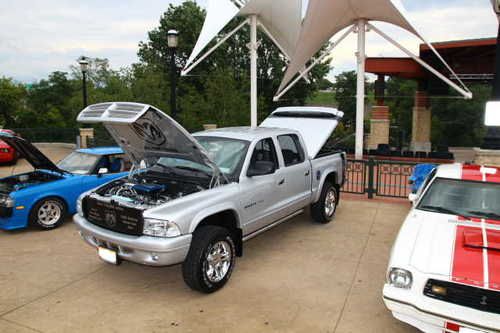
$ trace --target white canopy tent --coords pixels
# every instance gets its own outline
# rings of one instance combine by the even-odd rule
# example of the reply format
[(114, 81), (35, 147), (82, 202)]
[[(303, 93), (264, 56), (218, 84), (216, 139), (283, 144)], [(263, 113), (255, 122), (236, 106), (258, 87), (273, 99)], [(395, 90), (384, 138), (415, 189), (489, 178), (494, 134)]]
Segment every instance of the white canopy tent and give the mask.
[[(261, 28), (264, 33), (275, 43), (288, 60), (295, 52), (295, 46), (300, 32), (302, 19), (302, 0), (234, 0), (208, 0), (207, 15), (197, 43), (181, 75), (186, 75), (230, 37), (242, 28), (245, 24), (250, 24), (250, 42), (249, 46), (251, 62), (251, 127), (257, 127), (257, 51), (258, 47), (257, 36), (257, 27)], [(225, 26), (237, 16), (248, 17), (245, 21), (219, 40), (216, 45), (200, 56), (201, 53), (213, 39), (217, 37)]]
[[(426, 41), (423, 37), (408, 20), (403, 7), (399, 0), (309, 0), (307, 12), (297, 42), (297, 47), (286, 72), (284, 78), (275, 98), (276, 101), (287, 92), (302, 76), (307, 74), (313, 67), (327, 57), (333, 49), (352, 32), (356, 32), (358, 36), (357, 64), (358, 68), (356, 126), (356, 158), (362, 158), (363, 150), (363, 128), (365, 101), (365, 35), (367, 29), (372, 30), (414, 59), (428, 70), (440, 78), (466, 98), (472, 98), (472, 93), (455, 74), (449, 65), (444, 61), (431, 44)], [(408, 50), (380, 30), (369, 23), (369, 21), (381, 21), (393, 24), (406, 30), (419, 38), (430, 47), (458, 82), (457, 84), (424, 62), (419, 57)], [(292, 80), (299, 71), (331, 38), (345, 28), (348, 28), (346, 32), (324, 52), (322, 56), (313, 60), (312, 64), (293, 81)]]

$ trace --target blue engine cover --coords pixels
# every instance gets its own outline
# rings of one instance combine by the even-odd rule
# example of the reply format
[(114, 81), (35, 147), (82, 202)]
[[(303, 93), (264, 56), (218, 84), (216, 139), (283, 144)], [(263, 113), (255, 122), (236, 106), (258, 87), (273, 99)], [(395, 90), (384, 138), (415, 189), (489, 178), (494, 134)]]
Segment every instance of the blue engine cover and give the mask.
[(132, 187), (137, 193), (142, 194), (152, 194), (160, 192), (166, 189), (166, 185), (156, 184), (137, 184)]

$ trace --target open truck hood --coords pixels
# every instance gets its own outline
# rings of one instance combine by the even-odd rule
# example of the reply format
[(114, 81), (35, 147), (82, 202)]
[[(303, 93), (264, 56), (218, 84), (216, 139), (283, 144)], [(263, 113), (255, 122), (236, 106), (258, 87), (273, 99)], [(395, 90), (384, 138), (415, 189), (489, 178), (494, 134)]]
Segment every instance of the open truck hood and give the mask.
[(139, 166), (141, 162), (152, 156), (160, 156), (186, 159), (207, 166), (213, 170), (216, 177), (221, 174), (219, 168), (209, 158), (202, 146), (180, 125), (165, 113), (150, 105), (135, 103), (113, 102), (91, 105), (84, 109), (77, 117), (77, 121), (83, 123), (102, 123), (115, 140), (131, 159), (135, 166)]
[(45, 155), (32, 144), (28, 141), (20, 137), (6, 132), (0, 131), (0, 139), (12, 147), (23, 157), (36, 169), (43, 169), (52, 171), (60, 173), (65, 173), (60, 169)]
[(310, 158), (314, 159), (330, 137), (340, 121), (343, 117), (344, 113), (333, 108), (317, 107), (283, 107), (276, 110), (266, 119), (261, 123), (260, 127), (265, 127), (284, 128), (296, 130), (300, 133), (305, 143)]

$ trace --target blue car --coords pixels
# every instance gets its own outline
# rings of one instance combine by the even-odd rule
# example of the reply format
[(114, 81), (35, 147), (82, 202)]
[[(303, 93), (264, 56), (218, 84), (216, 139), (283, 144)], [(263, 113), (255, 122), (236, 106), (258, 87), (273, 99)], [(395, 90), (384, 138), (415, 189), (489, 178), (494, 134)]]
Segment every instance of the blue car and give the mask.
[(33, 167), (34, 171), (20, 174), (0, 179), (0, 229), (11, 230), (22, 228), (32, 225), (44, 229), (52, 229), (64, 222), (65, 217), (76, 212), (76, 201), (80, 194), (117, 178), (126, 176), (129, 164), (121, 148), (115, 147), (108, 147), (76, 150), (70, 154), (56, 165), (33, 145), (27, 141), (14, 135), (0, 132), (0, 138), (19, 152)]

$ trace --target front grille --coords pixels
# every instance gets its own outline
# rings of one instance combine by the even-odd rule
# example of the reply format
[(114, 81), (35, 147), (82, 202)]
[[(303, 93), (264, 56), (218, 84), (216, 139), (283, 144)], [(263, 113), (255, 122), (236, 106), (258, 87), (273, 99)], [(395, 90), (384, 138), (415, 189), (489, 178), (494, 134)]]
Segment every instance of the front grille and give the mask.
[[(500, 292), (469, 286), (454, 283), (435, 280), (430, 279), (427, 283), (424, 289), (424, 295), (442, 301), (467, 307), (490, 313), (500, 314)], [(433, 287), (440, 290), (440, 294), (433, 291)]]
[(121, 206), (113, 202), (103, 202), (89, 197), (85, 197), (82, 202), (82, 209), (84, 213), (84, 217), (91, 223), (106, 229), (121, 233), (138, 236), (142, 235), (143, 225), (142, 211), (137, 209)]
[(13, 214), (13, 208), (11, 207), (0, 206), (0, 217), (5, 218), (11, 217)]

